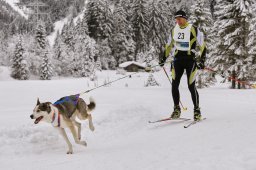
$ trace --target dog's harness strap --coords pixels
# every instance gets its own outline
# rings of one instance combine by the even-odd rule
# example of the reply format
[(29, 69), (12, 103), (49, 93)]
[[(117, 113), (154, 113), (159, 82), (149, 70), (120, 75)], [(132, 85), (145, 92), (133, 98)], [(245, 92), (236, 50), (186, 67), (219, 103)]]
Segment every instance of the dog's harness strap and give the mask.
[(77, 105), (79, 97), (80, 97), (80, 94), (77, 94), (75, 99), (74, 104)]
[[(60, 127), (60, 112), (58, 111), (57, 113), (54, 111), (52, 118), (52, 122), (51, 122), (53, 126), (58, 127)], [(57, 114), (58, 114), (57, 117), (58, 115), (57, 121), (57, 125), (54, 123), (56, 118), (56, 115)]]
[(54, 111), (52, 118), (52, 122), (50, 123), (53, 123), (55, 119), (55, 113)]
[(58, 127), (60, 127), (60, 114), (58, 110)]

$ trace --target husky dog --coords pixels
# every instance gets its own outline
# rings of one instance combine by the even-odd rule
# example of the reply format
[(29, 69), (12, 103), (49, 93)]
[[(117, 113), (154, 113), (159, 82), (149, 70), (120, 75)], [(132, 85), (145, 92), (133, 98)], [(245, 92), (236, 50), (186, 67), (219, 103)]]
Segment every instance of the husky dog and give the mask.
[[(80, 140), (81, 138), (81, 123), (77, 122), (76, 118), (83, 120), (88, 119), (89, 123), (89, 127), (91, 131), (94, 131), (94, 125), (93, 127), (92, 117), (90, 113), (95, 107), (96, 105), (92, 98), (90, 98), (90, 103), (88, 106), (83, 99), (78, 96), (73, 95), (71, 96), (64, 97), (53, 104), (49, 102), (41, 103), (40, 102), (38, 98), (37, 103), (37, 104), (33, 111), (33, 114), (29, 116), (31, 119), (35, 119), (34, 123), (37, 124), (41, 121), (44, 121), (50, 123), (56, 128), (57, 128), (65, 140), (68, 146), (68, 149), (67, 154), (72, 154), (73, 152), (72, 146), (70, 142), (64, 129), (68, 127), (72, 133), (73, 136), (76, 143), (82, 145), (87, 146), (86, 142)], [(77, 131), (75, 127), (75, 125), (77, 127)]]

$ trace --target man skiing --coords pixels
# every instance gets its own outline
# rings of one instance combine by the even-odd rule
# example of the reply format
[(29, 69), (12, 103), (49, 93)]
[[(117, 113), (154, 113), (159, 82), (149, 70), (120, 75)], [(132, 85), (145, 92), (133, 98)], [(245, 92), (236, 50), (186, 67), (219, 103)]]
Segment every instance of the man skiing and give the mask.
[[(166, 60), (170, 55), (174, 58), (171, 66), (172, 78), (172, 93), (174, 104), (174, 110), (172, 114), (171, 113), (171, 118), (176, 119), (180, 117), (181, 111), (179, 104), (180, 99), (179, 86), (181, 78), (186, 69), (187, 76), (188, 88), (189, 88), (194, 106), (194, 120), (197, 121), (201, 120), (201, 113), (199, 105), (199, 96), (196, 87), (195, 83), (196, 79), (196, 74), (198, 69), (204, 69), (204, 65), (206, 50), (203, 33), (196, 27), (186, 21), (188, 20), (186, 13), (181, 10), (175, 13), (176, 26), (173, 28), (166, 45), (165, 52), (164, 56), (160, 60), (160, 65), (163, 66)], [(200, 49), (200, 57), (195, 57), (195, 51), (197, 44)]]

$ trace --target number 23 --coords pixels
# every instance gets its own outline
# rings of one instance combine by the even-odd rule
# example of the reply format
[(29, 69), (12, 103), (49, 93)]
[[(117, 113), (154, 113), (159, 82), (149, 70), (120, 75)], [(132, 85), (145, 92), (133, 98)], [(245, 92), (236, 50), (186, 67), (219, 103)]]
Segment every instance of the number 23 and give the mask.
[(184, 39), (184, 33), (178, 33), (178, 39)]

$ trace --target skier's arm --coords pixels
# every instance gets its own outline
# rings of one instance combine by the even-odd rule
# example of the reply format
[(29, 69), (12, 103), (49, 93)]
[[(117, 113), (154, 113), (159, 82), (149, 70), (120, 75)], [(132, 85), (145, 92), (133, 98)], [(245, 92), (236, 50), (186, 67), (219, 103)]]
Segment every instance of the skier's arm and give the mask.
[(164, 52), (163, 52), (159, 62), (161, 66), (164, 65), (165, 62), (168, 57), (169, 57), (170, 53), (172, 54), (175, 47), (174, 46), (173, 33), (171, 33), (168, 39), (168, 41), (165, 47), (165, 48)]

